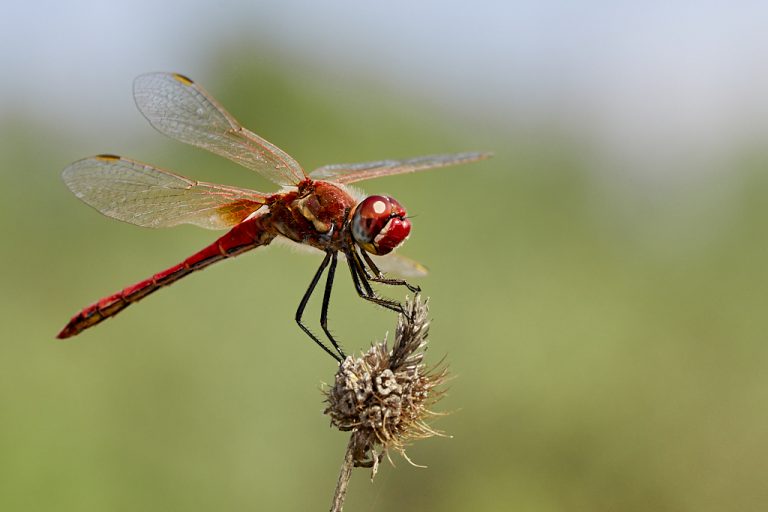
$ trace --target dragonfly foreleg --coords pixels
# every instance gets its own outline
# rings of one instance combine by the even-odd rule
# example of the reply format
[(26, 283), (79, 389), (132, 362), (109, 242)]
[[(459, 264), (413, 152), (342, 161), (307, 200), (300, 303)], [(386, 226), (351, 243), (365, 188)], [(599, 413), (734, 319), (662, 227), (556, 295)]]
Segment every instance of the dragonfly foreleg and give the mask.
[(378, 297), (371, 287), (369, 282), (372, 278), (368, 274), (359, 256), (353, 248), (346, 253), (347, 260), (356, 290), (359, 296), (366, 300), (401, 314), (404, 311), (403, 306), (396, 301), (384, 298)]
[[(327, 353), (333, 357), (339, 363), (343, 360), (322, 342), (302, 321), (302, 317), (307, 304), (314, 290), (322, 275), (332, 258), (332, 253), (328, 251), (320, 266), (313, 277), (307, 290), (301, 300), (296, 312), (295, 319), (300, 328), (317, 344)], [(331, 338), (335, 346), (338, 348), (334, 340)]]
[(347, 258), (350, 263), (350, 270), (353, 271), (353, 275), (355, 280), (355, 284), (359, 294), (360, 294), (359, 286), (362, 284), (366, 296), (371, 297), (376, 297), (376, 294), (370, 285), (369, 281), (371, 276), (368, 273), (355, 249), (352, 249), (347, 256)]
[(368, 266), (374, 275), (369, 277), (370, 281), (383, 284), (399, 286), (404, 286), (413, 293), (417, 293), (421, 291), (420, 287), (416, 285), (412, 285), (406, 281), (401, 279), (394, 279), (386, 278), (369, 255), (363, 251), (362, 254)]

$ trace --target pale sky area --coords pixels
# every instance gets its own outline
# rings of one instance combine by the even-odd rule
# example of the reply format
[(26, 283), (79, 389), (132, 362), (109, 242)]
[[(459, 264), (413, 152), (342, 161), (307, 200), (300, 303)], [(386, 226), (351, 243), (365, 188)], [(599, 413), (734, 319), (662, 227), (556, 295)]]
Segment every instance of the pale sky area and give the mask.
[(559, 2), (526, 0), (521, 2), (391, 1), (385, 3), (284, 1), (270, 2), (222, 0), (102, 2), (15, 2), (5, 6), (0, 22), (0, 115), (19, 114), (75, 127), (90, 123), (105, 111), (125, 122), (126, 134), (143, 128), (143, 120), (135, 114), (130, 92), (132, 78), (146, 71), (175, 70), (205, 81), (206, 50), (241, 35), (269, 43), (328, 77), (359, 73), (444, 108), (485, 118), (502, 128), (551, 125), (580, 140), (618, 166), (660, 169), (664, 172), (727, 168), (729, 154), (751, 147), (764, 147), (768, 130), (768, 2), (634, 2), (625, 4), (606, 1)]

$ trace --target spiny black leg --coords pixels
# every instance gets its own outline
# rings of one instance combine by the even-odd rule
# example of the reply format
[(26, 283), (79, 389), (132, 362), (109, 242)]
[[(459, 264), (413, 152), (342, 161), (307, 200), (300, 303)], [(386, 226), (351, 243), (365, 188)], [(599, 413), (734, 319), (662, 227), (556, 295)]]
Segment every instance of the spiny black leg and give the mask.
[(417, 293), (421, 292), (421, 288), (417, 285), (412, 285), (406, 281), (401, 279), (392, 279), (381, 276), (379, 277), (371, 277), (370, 281), (382, 284), (398, 286), (404, 286), (413, 293)]
[(337, 254), (334, 250), (331, 254), (330, 266), (328, 270), (321, 312), (321, 318), (320, 320), (321, 326), (331, 343), (338, 352), (342, 359), (346, 357), (340, 346), (328, 329), (327, 324), (327, 316), (332, 287), (334, 281), (335, 271), (337, 263)]
[[(368, 282), (368, 278), (365, 274), (359, 257), (352, 248), (346, 255), (357, 293), (362, 298), (366, 300), (382, 306), (398, 313), (404, 312), (402, 305), (395, 301), (378, 297), (373, 291)], [(365, 289), (361, 287), (361, 282)]]
[(356, 271), (354, 261), (352, 257), (349, 252), (345, 252), (345, 255), (354, 285), (357, 292), (362, 298), (366, 294), (361, 287), (360, 280)]
[(315, 288), (325, 269), (328, 265), (331, 259), (331, 252), (328, 252), (314, 276), (307, 290), (302, 298), (295, 315), (295, 319), (300, 328), (317, 344), (327, 353), (340, 363), (341, 359), (304, 325), (301, 320), (306, 306)]
[[(356, 264), (356, 261), (353, 255), (355, 253), (345, 253), (347, 261), (356, 291), (360, 297), (366, 300), (375, 295), (369, 284), (364, 280), (366, 279), (360, 277), (360, 272)], [(361, 284), (361, 280), (366, 287), (365, 290)]]
[(376, 295), (369, 283), (370, 276), (368, 275), (367, 271), (355, 249), (353, 247), (350, 252), (352, 256), (351, 264), (350, 268), (354, 267), (354, 270), (359, 278), (365, 290), (368, 297), (375, 297)]
[[(354, 258), (355, 268), (362, 283), (367, 292), (367, 296), (364, 299), (399, 313), (403, 313), (403, 307), (399, 302), (389, 299), (379, 297), (369, 284), (372, 278), (368, 272), (362, 260), (354, 247), (350, 250)], [(361, 249), (361, 253), (365, 254), (365, 252)]]
[(390, 285), (403, 286), (407, 287), (412, 293), (417, 293), (421, 291), (420, 287), (412, 285), (404, 280), (400, 279), (394, 279), (386, 278), (366, 251), (362, 251), (362, 255), (370, 269), (375, 275), (369, 279), (374, 282)]

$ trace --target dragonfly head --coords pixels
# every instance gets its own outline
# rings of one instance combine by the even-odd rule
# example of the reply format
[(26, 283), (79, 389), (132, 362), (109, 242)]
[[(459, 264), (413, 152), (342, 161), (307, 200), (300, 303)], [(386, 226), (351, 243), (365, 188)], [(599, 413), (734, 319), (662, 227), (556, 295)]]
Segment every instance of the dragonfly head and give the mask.
[(351, 233), (354, 240), (366, 251), (376, 255), (385, 255), (403, 243), (408, 237), (411, 227), (410, 221), (406, 217), (406, 213), (403, 207), (394, 199), (387, 196), (374, 195), (364, 198), (355, 208), (351, 222)]

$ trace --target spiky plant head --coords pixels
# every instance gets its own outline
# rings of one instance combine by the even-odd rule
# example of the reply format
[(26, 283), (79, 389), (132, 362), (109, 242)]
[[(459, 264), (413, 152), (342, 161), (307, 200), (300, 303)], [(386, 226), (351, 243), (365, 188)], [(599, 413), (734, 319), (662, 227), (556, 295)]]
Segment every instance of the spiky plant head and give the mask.
[(392, 448), (409, 460), (404, 449), (410, 441), (443, 434), (428, 425), (427, 420), (436, 414), (429, 409), (445, 394), (441, 387), (447, 379), (447, 369), (443, 366), (428, 368), (423, 361), (429, 329), (427, 301), (416, 295), (413, 300), (406, 300), (405, 311), (399, 315), (393, 346), (390, 350), (386, 340), (373, 344), (370, 349), (359, 357), (348, 356), (341, 364), (335, 376), (335, 384), (326, 391), (327, 408), (324, 412), (330, 416), (332, 425), (343, 431), (351, 431), (355, 466), (373, 467), (374, 473), (382, 456)]

